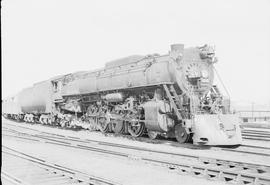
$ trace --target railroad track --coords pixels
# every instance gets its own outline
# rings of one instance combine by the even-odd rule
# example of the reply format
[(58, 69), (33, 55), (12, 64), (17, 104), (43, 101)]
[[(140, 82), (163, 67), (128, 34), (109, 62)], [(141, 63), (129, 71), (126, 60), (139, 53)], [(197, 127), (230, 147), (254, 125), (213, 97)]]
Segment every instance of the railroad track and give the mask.
[[(187, 143), (183, 144), (178, 143), (178, 142), (159, 139), (153, 140), (143, 137), (135, 138), (128, 135), (118, 135), (107, 133), (106, 136), (126, 138), (127, 139), (134, 140), (147, 143), (156, 144), (165, 144), (176, 147), (181, 147), (191, 149), (211, 149), (209, 148), (220, 150), (232, 152), (248, 154), (252, 154), (262, 156), (270, 156), (270, 147), (257, 146), (251, 145), (243, 145), (236, 147), (238, 148), (219, 147), (199, 146)], [(101, 141), (86, 139), (81, 139), (77, 137), (71, 137), (63, 135), (50, 133), (48, 132), (40, 131), (36, 129), (24, 127), (22, 126), (18, 126), (18, 127), (41, 133), (42, 134), (50, 135), (50, 138), (61, 139), (65, 138), (64, 142), (65, 141), (75, 141), (85, 143), (96, 143), (100, 145), (109, 146), (113, 143)], [(15, 125), (10, 125), (13, 126)]]
[(269, 158), (270, 154), (270, 147), (261, 146), (247, 145), (242, 145), (237, 148), (235, 149), (226, 148), (223, 148), (220, 150), (233, 152), (237, 153), (241, 153), (250, 154), (261, 156), (268, 156)]
[[(245, 163), (212, 158), (202, 158), (195, 155), (190, 155), (175, 153), (157, 151), (148, 149), (110, 143), (110, 148), (107, 144), (105, 149), (104, 145), (109, 143), (94, 143), (93, 141), (79, 141), (74, 138), (50, 136), (37, 134), (31, 135), (26, 133), (22, 133), (19, 135), (13, 130), (11, 134), (3, 135), (6, 137), (18, 137), (18, 139), (33, 139), (38, 142), (42, 142), (80, 149), (104, 154), (127, 158), (135, 160), (139, 160), (148, 163), (164, 167), (182, 174), (190, 174), (194, 176), (207, 178), (208, 179), (248, 184), (257, 184), (263, 185), (270, 184), (270, 166), (264, 165), (260, 165), (249, 163)], [(163, 157), (159, 156), (163, 154)], [(134, 155), (135, 150), (137, 151)], [(98, 145), (103, 144), (103, 146)], [(156, 156), (157, 153), (159, 157)]]
[(55, 163), (50, 163), (42, 159), (13, 149), (2, 145), (2, 158), (3, 156), (2, 164), (2, 168), (1, 175), (3, 182), (8, 182), (11, 184), (21, 184), (28, 185), (32, 184), (35, 185), (44, 184), (57, 185), (61, 184), (92, 185), (119, 185), (118, 183), (110, 181), (105, 179), (92, 176), (76, 170), (71, 169)]
[[(87, 144), (92, 144), (94, 143), (101, 146), (110, 146), (123, 148), (128, 149), (138, 150), (142, 151), (155, 152), (166, 154), (169, 154), (178, 155), (177, 153), (161, 152), (163, 151), (152, 150), (145, 148), (140, 147), (135, 147), (122, 144), (117, 144), (109, 142), (100, 141), (96, 140), (84, 139), (73, 137), (61, 135), (53, 136), (56, 134), (45, 133), (51, 135), (47, 139), (54, 142), (59, 142), (65, 144), (70, 144), (70, 142), (75, 142)], [(249, 145), (243, 145), (235, 149), (228, 148), (212, 147), (213, 149), (217, 150), (221, 150), (231, 152), (240, 153), (251, 154), (259, 156), (265, 156), (269, 157), (270, 155), (270, 147), (266, 147)], [(44, 135), (37, 134), (33, 135), (39, 138), (44, 138)], [(202, 147), (190, 145), (193, 147), (190, 149), (203, 149), (201, 148)], [(13, 132), (18, 132), (14, 130), (13, 130)], [(48, 136), (45, 136), (45, 140), (46, 138)], [(28, 139), (33, 140), (33, 139), (28, 138)]]
[[(270, 130), (268, 131), (262, 131), (251, 129), (243, 129), (242, 132), (242, 138), (244, 139), (253, 140), (266, 141), (270, 141)], [(140, 138), (133, 138), (132, 136), (128, 135), (119, 135), (119, 137), (122, 137), (127, 138), (133, 140), (141, 141), (149, 143), (164, 143), (164, 140), (158, 140), (160, 139), (152, 140), (148, 138), (138, 137)], [(195, 146), (184, 143), (186, 144), (181, 144), (176, 142), (172, 142), (168, 141), (167, 143), (173, 146), (187, 147), (191, 148)], [(107, 133), (104, 135), (112, 135), (117, 138), (117, 134), (113, 134)], [(57, 126), (53, 126), (53, 127), (54, 128), (56, 127), (62, 129), (67, 129)], [(49, 125), (42, 125), (45, 126), (52, 127)], [(28, 124), (32, 124), (30, 123), (25, 123)], [(240, 152), (243, 150), (239, 151)], [(28, 129), (30, 129), (29, 127)]]
[(266, 141), (270, 141), (270, 131), (269, 129), (261, 130), (248, 129), (244, 129), (243, 131), (242, 129), (242, 136), (244, 139), (257, 140)]

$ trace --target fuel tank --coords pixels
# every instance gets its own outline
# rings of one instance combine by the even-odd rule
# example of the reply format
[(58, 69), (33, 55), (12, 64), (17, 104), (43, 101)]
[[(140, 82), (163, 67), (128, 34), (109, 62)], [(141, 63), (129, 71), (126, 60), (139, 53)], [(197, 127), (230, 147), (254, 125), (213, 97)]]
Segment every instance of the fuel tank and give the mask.
[(17, 95), (15, 96), (9, 97), (2, 101), (2, 113), (9, 114), (17, 114), (21, 113), (21, 109), (18, 103), (18, 97)]
[(47, 113), (51, 112), (52, 106), (52, 99), (51, 101), (52, 93), (52, 86), (50, 81), (45, 81), (33, 85), (32, 87), (24, 89), (18, 94), (18, 102), (20, 106), (23, 113)]

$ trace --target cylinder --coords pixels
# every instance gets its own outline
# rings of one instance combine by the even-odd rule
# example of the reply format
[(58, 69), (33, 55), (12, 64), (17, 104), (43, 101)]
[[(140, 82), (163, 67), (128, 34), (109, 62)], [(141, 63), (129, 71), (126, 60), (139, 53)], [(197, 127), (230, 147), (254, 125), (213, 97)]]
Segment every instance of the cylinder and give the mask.
[(169, 104), (161, 100), (152, 100), (154, 101), (149, 101), (144, 104), (145, 118), (145, 124), (146, 128), (150, 131), (164, 132), (168, 132), (173, 124), (173, 120), (168, 117), (165, 113), (168, 112), (170, 112), (170, 108)]

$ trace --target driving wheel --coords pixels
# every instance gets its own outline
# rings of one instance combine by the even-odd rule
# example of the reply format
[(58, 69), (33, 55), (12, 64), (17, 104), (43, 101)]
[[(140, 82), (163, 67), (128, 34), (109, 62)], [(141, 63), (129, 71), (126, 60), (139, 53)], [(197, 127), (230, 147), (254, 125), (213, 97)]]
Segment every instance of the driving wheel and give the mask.
[(109, 125), (105, 117), (100, 117), (98, 120), (98, 122), (99, 128), (101, 132), (106, 133), (109, 131)]
[(117, 134), (122, 134), (124, 131), (124, 121), (120, 120), (113, 120), (111, 123), (112, 127), (112, 131)]
[(128, 125), (128, 131), (133, 137), (137, 137), (141, 136), (144, 132), (145, 128), (145, 124), (143, 122), (139, 122), (135, 121), (137, 122), (130, 122)]

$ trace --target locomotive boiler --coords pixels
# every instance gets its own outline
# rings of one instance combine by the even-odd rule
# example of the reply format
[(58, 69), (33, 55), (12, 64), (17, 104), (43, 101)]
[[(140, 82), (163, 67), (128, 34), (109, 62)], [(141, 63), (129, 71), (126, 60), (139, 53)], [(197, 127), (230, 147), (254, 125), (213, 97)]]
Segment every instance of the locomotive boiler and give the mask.
[[(97, 129), (103, 132), (113, 132), (117, 134), (131, 134), (134, 138), (146, 134), (152, 139), (159, 137), (176, 138), (179, 143), (191, 142), (195, 144), (214, 145), (238, 145), (242, 143), (241, 133), (237, 116), (230, 113), (227, 101), (213, 83), (214, 75), (213, 64), (217, 62), (213, 48), (207, 45), (200, 47), (185, 48), (183, 44), (176, 44), (171, 46), (170, 53), (163, 55), (156, 54), (144, 56), (135, 55), (106, 63), (104, 68), (94, 71), (83, 71), (56, 77), (47, 81), (35, 85), (27, 91), (22, 91), (18, 96), (21, 111), (20, 115), (26, 116), (28, 121), (35, 119), (44, 124), (56, 124), (67, 127), (74, 126), (79, 126), (90, 129)], [(10, 116), (8, 112), (3, 113)]]

